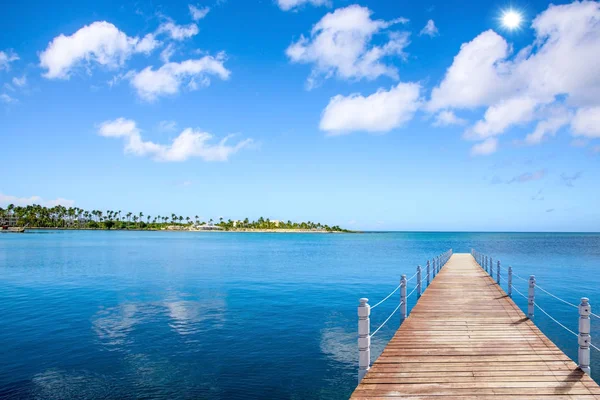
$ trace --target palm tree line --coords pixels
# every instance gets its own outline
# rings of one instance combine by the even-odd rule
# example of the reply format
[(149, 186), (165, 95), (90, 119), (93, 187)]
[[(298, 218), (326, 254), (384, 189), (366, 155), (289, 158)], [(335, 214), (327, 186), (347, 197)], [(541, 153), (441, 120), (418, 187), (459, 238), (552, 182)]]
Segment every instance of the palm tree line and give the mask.
[[(77, 207), (67, 207), (60, 205), (45, 207), (40, 205), (16, 206), (10, 203), (5, 209), (0, 206), (0, 224), (4, 224), (8, 221), (16, 221), (16, 226), (48, 228), (83, 229), (145, 229), (149, 230), (164, 229), (170, 226), (188, 227), (194, 225), (203, 225), (207, 224), (196, 215), (193, 217), (174, 214), (153, 216), (146, 215), (142, 212), (137, 213), (127, 212), (120, 210), (87, 210)], [(207, 220), (209, 226), (215, 225), (225, 230), (254, 229), (290, 229), (307, 230), (346, 231), (337, 226), (330, 226), (312, 222), (272, 221), (268, 218), (261, 217), (255, 221), (251, 221), (247, 218), (234, 221), (230, 219), (226, 221), (221, 217), (217, 223), (212, 219)]]

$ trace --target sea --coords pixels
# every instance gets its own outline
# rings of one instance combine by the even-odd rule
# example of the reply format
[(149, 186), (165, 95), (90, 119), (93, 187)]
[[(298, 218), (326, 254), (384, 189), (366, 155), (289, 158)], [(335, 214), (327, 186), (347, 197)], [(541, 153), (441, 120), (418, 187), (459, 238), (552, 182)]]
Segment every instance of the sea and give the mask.
[[(523, 233), (381, 232), (349, 234), (111, 231), (31, 230), (23, 234), (0, 234), (0, 399), (347, 399), (357, 385), (357, 309), (359, 298), (366, 297), (373, 305), (397, 287), (403, 273), (410, 277), (429, 259), (447, 250), (469, 253), (472, 248), (489, 255), (525, 279), (534, 274), (538, 285), (571, 304), (579, 304), (581, 297), (588, 297), (593, 311), (600, 313), (600, 233)], [(571, 358), (577, 358), (577, 338), (541, 312), (536, 312), (534, 323)], [(566, 328), (578, 332), (578, 310), (538, 290), (535, 301)], [(373, 362), (400, 324), (399, 314), (394, 314), (373, 339)], [(375, 330), (399, 304), (397, 292), (372, 312), (371, 325)], [(592, 350), (592, 378), (600, 381), (600, 353)], [(600, 319), (592, 318), (592, 343), (600, 343)], [(526, 294), (527, 283), (515, 277), (514, 286)], [(527, 300), (514, 293), (514, 301), (525, 311)], [(409, 298), (409, 311), (416, 299), (414, 295)], [(415, 278), (408, 285), (409, 293), (415, 283)]]

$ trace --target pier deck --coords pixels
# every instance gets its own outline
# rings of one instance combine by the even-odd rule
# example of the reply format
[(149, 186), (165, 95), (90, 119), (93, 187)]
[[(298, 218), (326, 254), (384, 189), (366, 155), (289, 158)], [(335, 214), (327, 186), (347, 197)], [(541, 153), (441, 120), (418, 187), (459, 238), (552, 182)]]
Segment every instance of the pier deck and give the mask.
[(424, 293), (394, 336), (353, 393), (352, 399), (438, 399), (442, 397), (447, 399), (600, 399), (600, 387), (535, 326), (519, 308), (479, 265), (470, 254), (454, 254)]

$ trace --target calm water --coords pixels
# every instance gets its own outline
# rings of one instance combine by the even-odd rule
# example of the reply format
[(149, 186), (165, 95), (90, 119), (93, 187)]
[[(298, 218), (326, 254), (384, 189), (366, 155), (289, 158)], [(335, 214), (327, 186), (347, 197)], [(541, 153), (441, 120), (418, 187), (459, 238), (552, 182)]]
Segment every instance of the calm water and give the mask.
[[(535, 273), (539, 285), (576, 304), (582, 295), (588, 296), (596, 312), (600, 311), (600, 234), (426, 233), (377, 233), (350, 235), (157, 232), (84, 232), (51, 231), (0, 235), (0, 397), (11, 399), (122, 399), (153, 398), (176, 399), (209, 398), (346, 399), (356, 386), (356, 306), (360, 297), (367, 296), (374, 304), (396, 286), (401, 274), (413, 275), (416, 265), (452, 246), (455, 252), (468, 252), (472, 246), (493, 255), (525, 277)], [(577, 340), (540, 313), (534, 318), (539, 327), (572, 358), (576, 356)], [(539, 293), (538, 302), (573, 330), (577, 331), (577, 311)], [(375, 357), (399, 326), (397, 316), (374, 338)], [(372, 313), (372, 326), (377, 327), (397, 305), (396, 295)], [(600, 353), (592, 352), (593, 378), (600, 380)], [(592, 335), (600, 340), (600, 320), (593, 320)], [(514, 296), (519, 306), (526, 307), (524, 299)], [(523, 292), (526, 283), (515, 280)]]

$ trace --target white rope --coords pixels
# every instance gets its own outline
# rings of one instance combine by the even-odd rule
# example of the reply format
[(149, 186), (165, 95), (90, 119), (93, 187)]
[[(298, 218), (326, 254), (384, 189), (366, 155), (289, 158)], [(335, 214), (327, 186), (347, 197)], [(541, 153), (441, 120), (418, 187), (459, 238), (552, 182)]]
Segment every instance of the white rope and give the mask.
[(541, 287), (537, 285), (535, 285), (535, 288), (540, 290), (554, 298), (570, 306), (578, 309), (579, 307), (576, 305), (567, 301), (566, 301), (551, 293)]
[(390, 319), (398, 310), (403, 303), (404, 302), (400, 302), (400, 303), (388, 317), (370, 336), (371, 337), (375, 336), (375, 335)]
[(402, 285), (398, 285), (391, 293), (382, 300), (373, 306), (371, 306), (371, 310), (375, 308), (384, 302), (392, 296), (401, 286)]
[(596, 314), (592, 313), (590, 313), (590, 315), (595, 317), (599, 319), (600, 319), (600, 316)]
[(588, 345), (594, 349), (600, 352), (600, 348), (599, 348), (591, 343)]
[(527, 297), (520, 292), (514, 285), (511, 285), (512, 288), (519, 294), (524, 298), (527, 300), (528, 300), (528, 297)]
[(416, 285), (414, 289), (413, 287), (413, 290), (405, 297), (408, 298), (416, 291), (418, 287)]
[(408, 279), (407, 278), (407, 282), (410, 282), (411, 281), (417, 276), (418, 272), (418, 270), (415, 274)]
[(547, 316), (553, 321), (566, 330), (575, 336), (579, 336), (579, 335), (561, 323), (549, 314), (543, 309), (535, 302), (534, 301), (534, 305)]
[(527, 282), (530, 280), (523, 278), (517, 274), (513, 272), (512, 274), (513, 276), (518, 278), (519, 279), (524, 281)]

